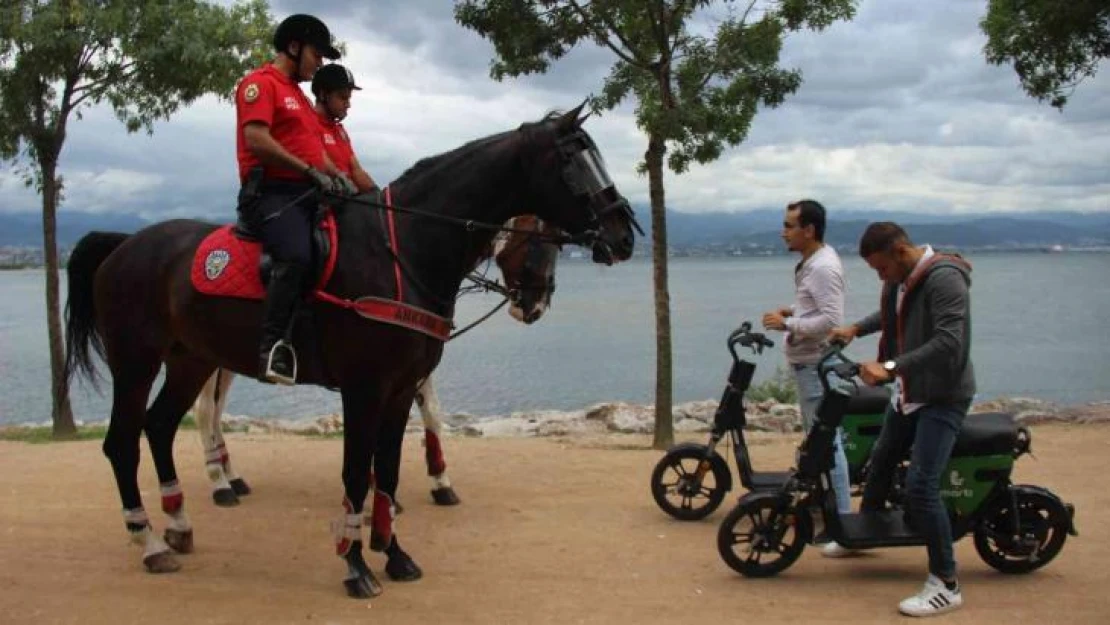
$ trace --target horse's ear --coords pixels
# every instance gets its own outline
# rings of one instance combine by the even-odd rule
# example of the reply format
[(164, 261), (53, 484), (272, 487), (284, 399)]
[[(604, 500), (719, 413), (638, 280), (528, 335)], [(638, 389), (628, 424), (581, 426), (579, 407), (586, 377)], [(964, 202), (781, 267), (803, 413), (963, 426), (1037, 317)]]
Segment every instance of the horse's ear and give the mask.
[(560, 127), (566, 130), (576, 129), (580, 123), (579, 116), (588, 101), (584, 100), (581, 104), (566, 113), (560, 118), (559, 122)]
[(594, 113), (592, 111), (587, 113), (581, 117), (577, 119), (576, 124), (577, 127), (580, 128), (584, 125), (585, 121)]

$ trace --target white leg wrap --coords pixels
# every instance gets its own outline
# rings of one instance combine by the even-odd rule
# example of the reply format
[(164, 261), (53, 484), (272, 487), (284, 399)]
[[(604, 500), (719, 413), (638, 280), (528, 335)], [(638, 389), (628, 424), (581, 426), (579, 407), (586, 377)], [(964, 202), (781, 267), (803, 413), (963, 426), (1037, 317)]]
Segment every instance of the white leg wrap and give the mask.
[(145, 510), (142, 507), (123, 511), (125, 522), (130, 525), (142, 525), (142, 529), (135, 531), (129, 531), (129, 538), (131, 543), (143, 546), (144, 550), (143, 559), (155, 554), (171, 551), (169, 546), (159, 536), (154, 533)]
[(353, 541), (360, 540), (362, 527), (363, 515), (359, 514), (345, 514), (339, 519), (332, 522), (332, 531), (337, 543), (345, 539)]
[(168, 515), (169, 519), (168, 527), (177, 531), (186, 532), (192, 530), (191, 522), (183, 507), (176, 513)]
[(149, 526), (140, 533), (142, 542), (144, 546), (144, 559), (153, 555), (172, 551), (170, 547), (165, 543), (161, 537), (154, 533)]
[(438, 476), (432, 476), (432, 480), (433, 484), (436, 489), (441, 488), (451, 488), (451, 482), (446, 472), (445, 472)]

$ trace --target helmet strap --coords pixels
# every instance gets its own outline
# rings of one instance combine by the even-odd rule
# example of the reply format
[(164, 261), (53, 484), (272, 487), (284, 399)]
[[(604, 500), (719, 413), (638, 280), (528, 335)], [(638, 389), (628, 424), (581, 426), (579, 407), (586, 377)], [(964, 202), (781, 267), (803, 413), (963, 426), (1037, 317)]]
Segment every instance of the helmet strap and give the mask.
[(300, 75), (300, 68), (302, 53), (303, 53), (304, 43), (300, 41), (298, 41), (299, 46), (296, 54), (289, 52), (288, 45), (285, 52), (294, 62), (294, 73), (293, 78), (295, 82), (299, 81)]

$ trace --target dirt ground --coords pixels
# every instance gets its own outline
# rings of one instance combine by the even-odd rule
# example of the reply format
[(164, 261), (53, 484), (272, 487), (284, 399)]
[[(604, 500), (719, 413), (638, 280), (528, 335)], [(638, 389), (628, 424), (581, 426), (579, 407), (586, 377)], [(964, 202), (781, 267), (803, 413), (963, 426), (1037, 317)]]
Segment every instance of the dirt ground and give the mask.
[[(211, 502), (196, 432), (182, 432), (177, 443), (178, 465), (196, 535), (196, 553), (182, 557), (182, 570), (167, 576), (145, 574), (138, 547), (128, 545), (109, 465), (96, 442), (38, 445), (0, 442), (0, 623), (386, 623), (393, 624), (540, 623), (886, 623), (898, 621), (897, 601), (919, 589), (926, 571), (923, 548), (883, 550), (849, 560), (827, 560), (810, 547), (790, 570), (771, 580), (747, 580), (728, 569), (715, 552), (716, 528), (738, 493), (708, 519), (690, 524), (672, 520), (656, 508), (649, 491), (649, 473), (660, 456), (642, 436), (566, 439), (446, 439), (447, 460), (463, 505), (439, 508), (430, 501), (418, 438), (408, 438), (399, 500), (407, 507), (397, 525), (398, 537), (424, 570), (425, 579), (405, 585), (387, 580), (379, 553), (367, 558), (387, 589), (371, 602), (346, 598), (341, 582), (346, 567), (334, 555), (328, 523), (340, 514), (341, 441), (277, 435), (233, 435), (228, 439), (234, 462), (255, 490), (237, 509), (218, 508)], [(1040, 425), (1033, 428), (1033, 457), (1019, 460), (1014, 480), (1045, 486), (1076, 505), (1079, 537), (1070, 537), (1060, 557), (1038, 573), (1013, 577), (994, 572), (978, 558), (969, 538), (957, 545), (966, 606), (943, 619), (950, 623), (1109, 623), (1110, 607), (1110, 489), (1104, 480), (1110, 425)], [(757, 468), (787, 467), (795, 438), (766, 435), (752, 445)], [(153, 469), (145, 445), (141, 476), (146, 504), (159, 533), (164, 527)]]

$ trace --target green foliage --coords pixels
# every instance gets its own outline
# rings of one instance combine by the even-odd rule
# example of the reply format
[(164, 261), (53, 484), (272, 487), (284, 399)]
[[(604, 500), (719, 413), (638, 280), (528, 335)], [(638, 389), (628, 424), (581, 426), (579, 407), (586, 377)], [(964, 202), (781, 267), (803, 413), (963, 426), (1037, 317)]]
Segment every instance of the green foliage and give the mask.
[[(51, 426), (15, 426), (0, 428), (0, 441), (22, 442), (36, 444), (56, 442)], [(78, 426), (75, 436), (66, 439), (67, 441), (78, 440), (100, 440), (105, 437), (107, 430), (107, 425)]]
[[(691, 162), (707, 163), (719, 158), (725, 146), (736, 146), (745, 139), (759, 106), (777, 107), (802, 84), (800, 71), (778, 67), (782, 41), (788, 32), (806, 28), (821, 30), (837, 20), (851, 18), (855, 11), (855, 0), (782, 0), (771, 2), (736, 2), (729, 0), (463, 0), (455, 3), (456, 21), (493, 42), (497, 57), (491, 62), (491, 76), (496, 79), (542, 72), (577, 45), (585, 42), (610, 49), (617, 58), (599, 93), (590, 99), (594, 111), (612, 110), (631, 95), (637, 99), (636, 118), (640, 129), (666, 142), (669, 168), (678, 174), (687, 170)], [(716, 4), (726, 9), (723, 15), (699, 20), (699, 11)]]
[[(274, 26), (264, 0), (250, 0), (227, 7), (196, 0), (6, 0), (0, 10), (0, 158), (8, 160), (24, 157), (40, 165), (56, 166), (65, 138), (65, 126), (72, 113), (79, 118), (83, 108), (106, 102), (128, 131), (153, 130), (153, 124), (209, 93), (230, 100), (238, 78), (269, 55), (269, 41)], [(41, 187), (41, 171), (29, 171)]]
[[(9, 441), (31, 443), (46, 443), (58, 441), (53, 436), (52, 426), (8, 426), (0, 428), (0, 441)], [(80, 426), (76, 428), (76, 436), (65, 440), (102, 440), (107, 432), (107, 424), (100, 423)], [(197, 426), (195, 420), (190, 416), (185, 416), (180, 425), (180, 430), (195, 430)]]
[(778, 366), (771, 378), (750, 387), (745, 395), (749, 401), (760, 402), (770, 399), (778, 403), (791, 404), (797, 403), (797, 387), (794, 376), (785, 368)]
[(994, 64), (1012, 64), (1027, 95), (1062, 109), (1076, 86), (1086, 78), (1094, 75), (1102, 59), (1110, 57), (1110, 3), (1106, 0), (989, 0), (988, 12), (979, 25), (988, 38), (985, 52), (987, 60)]

